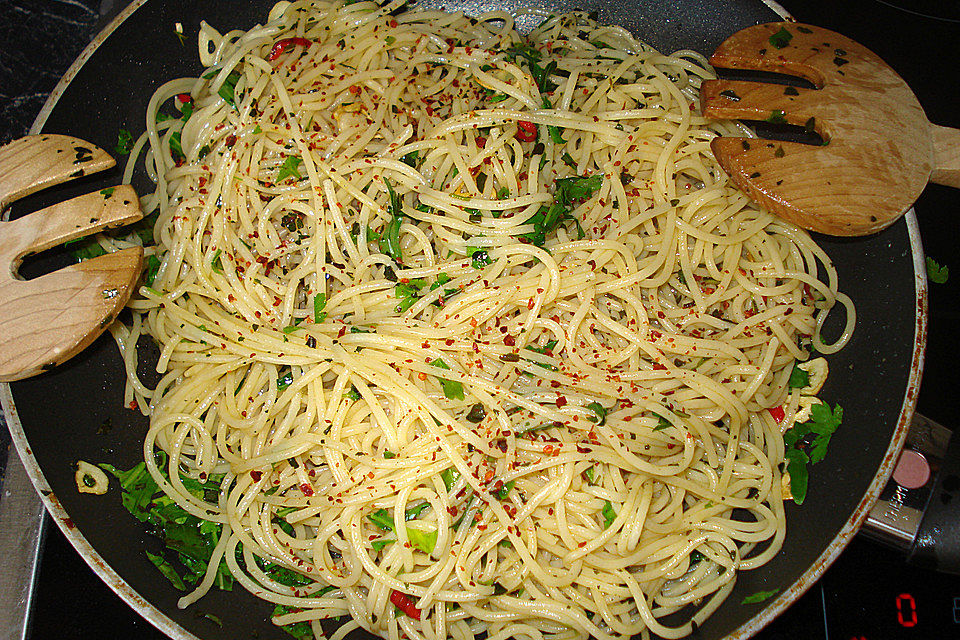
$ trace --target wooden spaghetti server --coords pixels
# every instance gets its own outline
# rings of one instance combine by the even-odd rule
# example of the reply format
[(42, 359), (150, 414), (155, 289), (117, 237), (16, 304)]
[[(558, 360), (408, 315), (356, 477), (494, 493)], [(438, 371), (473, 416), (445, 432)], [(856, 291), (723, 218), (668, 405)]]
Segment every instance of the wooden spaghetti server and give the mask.
[[(138, 198), (131, 186), (120, 185), (70, 199), (11, 221), (0, 222), (0, 336), (0, 381), (13, 381), (31, 376), (60, 364), (86, 347), (113, 321), (128, 299), (141, 274), (143, 253), (141, 248), (126, 249), (74, 264), (31, 280), (22, 280), (16, 273), (24, 257), (103, 230), (128, 224), (142, 218)], [(35, 135), (16, 140), (0, 148), (0, 212), (12, 202), (44, 188), (110, 168), (116, 163), (101, 149), (79, 139), (58, 135)]]
[(805, 24), (782, 22), (757, 25), (738, 32), (721, 44), (709, 61), (717, 68), (769, 72), (803, 78), (817, 87), (811, 89), (761, 82), (722, 79), (706, 81), (701, 88), (701, 109), (707, 118), (751, 120), (802, 126), (824, 139), (821, 145), (748, 138), (720, 137), (711, 142), (712, 151), (734, 182), (762, 207), (806, 229), (837, 236), (869, 235), (885, 228), (907, 212), (929, 181), (960, 188), (960, 130), (930, 124), (911, 89), (889, 66), (865, 47), (832, 31)]

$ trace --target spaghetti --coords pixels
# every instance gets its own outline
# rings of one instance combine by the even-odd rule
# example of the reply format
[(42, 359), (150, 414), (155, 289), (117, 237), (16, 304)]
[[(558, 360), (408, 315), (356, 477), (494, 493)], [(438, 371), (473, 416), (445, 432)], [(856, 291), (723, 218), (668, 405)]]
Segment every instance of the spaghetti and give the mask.
[[(128, 396), (151, 418), (143, 449), (147, 467), (164, 492), (191, 514), (223, 526), (205, 579), (180, 605), (187, 606), (210, 588), (221, 560), (245, 588), (280, 607), (277, 624), (309, 622), (319, 638), (320, 620), (349, 614), (334, 640), (358, 626), (389, 639), (545, 638), (686, 635), (729, 595), (738, 571), (758, 567), (776, 554), (785, 536), (781, 425), (791, 425), (800, 395), (787, 384), (795, 361), (842, 347), (853, 328), (853, 310), (826, 255), (799, 229), (755, 208), (716, 165), (708, 143), (737, 125), (704, 121), (694, 106), (699, 82), (713, 74), (702, 57), (687, 50), (663, 56), (618, 27), (601, 25), (584, 14), (523, 14), (541, 23), (523, 38), (511, 13), (495, 12), (475, 18), (434, 11), (394, 12), (404, 3), (277, 3), (265, 24), (244, 32), (200, 28), (200, 55), (206, 74), (163, 84), (148, 104), (147, 131), (136, 147), (158, 189), (143, 204), (159, 211), (148, 282), (132, 302), (133, 324), (112, 326), (129, 372)], [(152, 390), (138, 379), (136, 344), (146, 333), (160, 346), (160, 383)], [(833, 346), (819, 339), (825, 313), (839, 301), (847, 308), (847, 328)], [(293, 586), (277, 581), (256, 564), (259, 556), (310, 579)], [(182, 479), (222, 478), (216, 499), (189, 491)], [(662, 621), (692, 604), (685, 621)], [(157, 119), (172, 100), (178, 116)], [(780, 425), (767, 409), (783, 406)]]

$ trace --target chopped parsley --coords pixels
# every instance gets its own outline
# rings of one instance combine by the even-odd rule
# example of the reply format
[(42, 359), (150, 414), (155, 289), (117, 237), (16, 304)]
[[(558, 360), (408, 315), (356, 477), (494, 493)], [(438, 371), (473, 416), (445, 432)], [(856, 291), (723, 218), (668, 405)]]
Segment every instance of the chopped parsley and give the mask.
[(601, 513), (604, 519), (604, 529), (608, 528), (612, 525), (618, 515), (609, 500), (605, 500)]
[[(444, 394), (448, 399), (454, 399), (463, 400), (465, 396), (463, 386), (459, 381), (453, 381), (441, 378), (438, 378), (442, 386)], [(450, 367), (442, 360), (438, 358), (430, 362), (431, 365), (446, 370), (450, 370)]]
[(277, 177), (276, 182), (279, 183), (289, 177), (299, 180), (303, 178), (302, 177), (299, 172), (299, 167), (303, 160), (298, 156), (288, 156), (280, 168)]
[(313, 302), (314, 322), (318, 324), (323, 322), (327, 318), (327, 313), (323, 311), (327, 302), (325, 293), (319, 293), (314, 296)]
[(117, 154), (126, 155), (130, 153), (134, 145), (134, 139), (130, 131), (123, 128), (118, 130), (118, 140), (114, 149)]
[(932, 257), (926, 256), (926, 270), (929, 281), (939, 284), (942, 284), (947, 282), (949, 275), (949, 267), (945, 265), (943, 266), (939, 265)]
[(768, 40), (771, 45), (777, 49), (782, 49), (788, 46), (793, 36), (791, 32), (784, 27), (781, 27), (780, 30), (770, 36)]
[(790, 491), (797, 505), (802, 504), (806, 497), (808, 485), (808, 463), (816, 464), (825, 457), (830, 440), (842, 421), (843, 409), (838, 405), (832, 409), (824, 402), (811, 407), (811, 419), (804, 423), (795, 425), (784, 433), (785, 459), (788, 473), (790, 477)]
[(744, 598), (741, 604), (753, 604), (763, 602), (767, 600), (778, 593), (780, 589), (771, 589), (773, 590), (759, 591)]
[(236, 89), (236, 85), (241, 76), (239, 72), (233, 70), (224, 81), (218, 91), (218, 95), (228, 104), (236, 110), (236, 98), (235, 93)]
[(800, 367), (798, 362), (795, 362), (791, 372), (788, 384), (790, 388), (803, 388), (809, 386), (810, 382), (809, 377), (809, 373), (801, 368)]
[(402, 264), (402, 250), (399, 235), (403, 217), (402, 204), (402, 200), (395, 192), (388, 179), (384, 178), (384, 182), (388, 190), (390, 202), (388, 210), (391, 215), (390, 221), (385, 225), (383, 230), (379, 239), (379, 247), (380, 251), (394, 259), (398, 264)]
[(586, 405), (587, 408), (594, 412), (595, 416), (587, 417), (590, 421), (598, 424), (598, 426), (602, 426), (606, 423), (607, 410), (598, 402), (592, 402)]

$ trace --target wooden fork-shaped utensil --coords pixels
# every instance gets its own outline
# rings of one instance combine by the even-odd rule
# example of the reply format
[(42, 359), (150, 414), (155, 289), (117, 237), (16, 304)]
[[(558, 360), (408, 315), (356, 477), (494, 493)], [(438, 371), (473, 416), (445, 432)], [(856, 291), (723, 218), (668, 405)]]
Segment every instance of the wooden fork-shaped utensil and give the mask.
[[(142, 270), (142, 248), (130, 248), (81, 262), (31, 280), (18, 279), (16, 272), (23, 258), (74, 239), (142, 219), (138, 198), (131, 186), (119, 185), (62, 202), (9, 222), (0, 222), (0, 276), (0, 381), (10, 381), (28, 377), (60, 364), (86, 347), (113, 321), (130, 296)], [(0, 212), (12, 202), (44, 188), (112, 167), (115, 161), (102, 150), (79, 139), (58, 135), (39, 135), (22, 138), (0, 148)]]
[(701, 105), (705, 116), (718, 119), (738, 119), (802, 125), (824, 139), (824, 146), (756, 139), (723, 137), (712, 140), (711, 147), (719, 162), (740, 188), (768, 210), (802, 227), (832, 235), (851, 236), (872, 234), (895, 222), (914, 202), (929, 181), (960, 188), (960, 130), (931, 125), (910, 88), (893, 70), (868, 49), (837, 33), (810, 25), (786, 22), (757, 25), (736, 33), (717, 48), (710, 61), (715, 67), (780, 73), (809, 80), (816, 90), (757, 82), (712, 79), (702, 84)]

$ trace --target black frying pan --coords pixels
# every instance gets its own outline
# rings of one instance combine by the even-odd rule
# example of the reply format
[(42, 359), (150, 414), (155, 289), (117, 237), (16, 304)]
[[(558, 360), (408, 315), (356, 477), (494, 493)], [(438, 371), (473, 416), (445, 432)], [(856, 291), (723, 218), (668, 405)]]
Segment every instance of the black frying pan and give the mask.
[[(830, 455), (812, 470), (808, 499), (802, 507), (787, 505), (789, 531), (782, 553), (760, 570), (741, 573), (734, 593), (700, 630), (699, 638), (748, 638), (813, 583), (860, 526), (867, 508), (888, 478), (914, 407), (925, 334), (926, 313), (922, 258), (915, 218), (911, 214), (879, 235), (855, 240), (818, 239), (839, 268), (842, 288), (857, 303), (859, 322), (851, 345), (830, 359), (831, 377), (821, 396), (846, 408), (843, 427), (834, 437)], [(159, 628), (174, 637), (216, 639), (287, 637), (269, 622), (270, 606), (238, 588), (232, 594), (214, 590), (186, 612), (175, 608), (180, 593), (161, 578), (142, 550), (159, 551), (159, 544), (121, 507), (118, 490), (101, 497), (78, 494), (72, 470), (76, 460), (107, 461), (125, 469), (139, 462), (146, 420), (121, 406), (124, 378), (117, 350), (109, 338), (102, 338), (76, 359), (43, 376), (0, 390), (10, 426), (26, 466), (61, 529), (106, 582)], [(73, 134), (112, 150), (119, 127), (141, 131), (146, 103), (154, 88), (167, 79), (200, 72), (194, 45), (198, 22), (203, 18), (220, 29), (245, 28), (264, 19), (271, 2), (187, 3), (152, 0), (126, 12), (86, 52), (52, 97), (39, 120), (45, 131)], [(475, 12), (496, 7), (546, 6), (556, 10), (599, 9), (601, 21), (619, 23), (664, 51), (690, 47), (708, 54), (727, 36), (745, 26), (781, 18), (757, 0), (694, 0), (685, 3), (657, 0), (633, 4), (592, 0), (583, 3), (522, 0), (431, 2), (423, 3)], [(17, 203), (13, 217), (51, 201), (117, 183), (119, 171)], [(746, 594), (779, 588), (779, 596), (759, 605), (741, 605)], [(143, 354), (142, 374), (150, 381), (150, 353)], [(175, 23), (183, 24), (186, 44), (182, 45), (174, 33)], [(197, 610), (218, 616), (222, 627), (197, 614)], [(64, 256), (52, 255), (48, 261), (55, 265)]]

